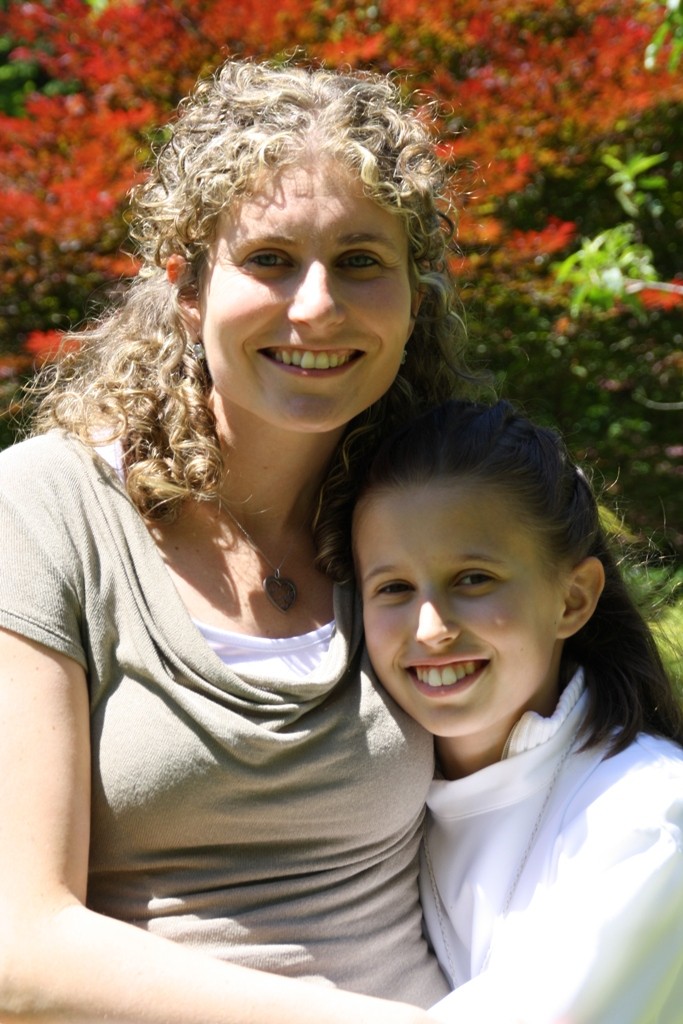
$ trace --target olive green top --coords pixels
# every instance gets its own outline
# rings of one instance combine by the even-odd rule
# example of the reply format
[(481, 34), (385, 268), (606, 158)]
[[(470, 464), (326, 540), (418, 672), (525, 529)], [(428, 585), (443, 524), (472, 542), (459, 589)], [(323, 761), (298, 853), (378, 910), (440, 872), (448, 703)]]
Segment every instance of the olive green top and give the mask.
[(56, 432), (20, 443), (0, 454), (0, 532), (3, 548), (0, 582), (0, 625), (72, 657), (85, 669), (90, 691), (93, 779), (92, 831), (88, 904), (95, 910), (240, 964), (333, 983), (357, 991), (428, 1006), (446, 993), (447, 986), (422, 937), (415, 868), (425, 795), (432, 776), (432, 740), (376, 685), (363, 659), (359, 613), (350, 590), (336, 589), (335, 632), (323, 664), (305, 679), (275, 685), (236, 674), (218, 659), (194, 625), (145, 526), (110, 466), (79, 442)]

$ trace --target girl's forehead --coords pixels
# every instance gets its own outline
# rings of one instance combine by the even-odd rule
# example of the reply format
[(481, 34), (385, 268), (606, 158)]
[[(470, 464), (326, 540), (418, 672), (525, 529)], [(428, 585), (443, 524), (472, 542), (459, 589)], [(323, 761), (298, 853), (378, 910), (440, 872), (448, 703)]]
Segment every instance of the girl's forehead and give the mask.
[(557, 554), (542, 523), (526, 510), (524, 503), (512, 486), (502, 485), (492, 480), (463, 475), (409, 483), (390, 483), (374, 486), (363, 494), (356, 506), (353, 519), (353, 546), (355, 559), (361, 571), (379, 558), (398, 557), (419, 562), (423, 557), (445, 569), (451, 558), (468, 557), (474, 553), (553, 577), (565, 567), (565, 557)]
[(508, 541), (530, 535), (534, 532), (519, 502), (511, 490), (495, 482), (466, 475), (433, 478), (425, 481), (387, 483), (372, 487), (362, 495), (356, 506), (353, 518), (354, 536), (359, 537), (365, 529), (375, 530), (384, 522), (399, 519), (423, 529), (425, 542), (442, 540), (436, 531), (440, 528), (451, 531), (465, 530), (469, 533)]
[(428, 508), (438, 502), (454, 500), (461, 496), (479, 495), (485, 492), (489, 495), (505, 493), (493, 483), (464, 475), (455, 475), (388, 481), (371, 485), (363, 494), (359, 500), (356, 508), (359, 515), (365, 510), (376, 508), (385, 504), (390, 505), (400, 501), (403, 507), (421, 508), (425, 504)]

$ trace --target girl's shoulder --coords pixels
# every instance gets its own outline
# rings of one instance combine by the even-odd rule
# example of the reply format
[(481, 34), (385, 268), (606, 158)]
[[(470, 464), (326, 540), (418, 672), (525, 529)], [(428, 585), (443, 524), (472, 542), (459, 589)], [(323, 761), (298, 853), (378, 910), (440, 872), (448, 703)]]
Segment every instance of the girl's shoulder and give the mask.
[(568, 772), (569, 776), (565, 819), (589, 815), (594, 822), (616, 820), (657, 828), (666, 821), (673, 824), (683, 833), (683, 748), (668, 739), (642, 733), (623, 750), (611, 756), (606, 756), (605, 751), (591, 750), (576, 755)]
[(642, 779), (649, 777), (662, 779), (669, 778), (676, 780), (683, 778), (683, 748), (672, 740), (662, 737), (645, 733), (641, 733), (622, 751), (604, 760), (605, 771), (613, 771), (627, 778), (631, 775), (635, 778)]

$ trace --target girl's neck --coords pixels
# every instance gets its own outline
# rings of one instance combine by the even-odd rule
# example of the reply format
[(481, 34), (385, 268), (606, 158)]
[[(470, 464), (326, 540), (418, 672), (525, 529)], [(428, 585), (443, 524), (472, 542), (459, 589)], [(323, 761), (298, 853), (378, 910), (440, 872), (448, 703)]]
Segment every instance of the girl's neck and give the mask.
[(494, 726), (469, 735), (451, 737), (436, 736), (435, 741), (435, 748), (440, 769), (445, 778), (451, 780), (463, 778), (473, 774), (501, 760), (510, 737), (515, 727), (527, 711), (533, 711), (545, 718), (550, 718), (556, 711), (561, 691), (559, 684), (553, 683), (542, 700), (532, 699), (518, 709), (511, 717), (503, 719)]
[(441, 772), (446, 779), (451, 780), (460, 779), (473, 774), (492, 764), (496, 763), (501, 759), (505, 743), (510, 732), (504, 734), (491, 735), (477, 742), (469, 742), (449, 737), (436, 737), (436, 743), (437, 761)]

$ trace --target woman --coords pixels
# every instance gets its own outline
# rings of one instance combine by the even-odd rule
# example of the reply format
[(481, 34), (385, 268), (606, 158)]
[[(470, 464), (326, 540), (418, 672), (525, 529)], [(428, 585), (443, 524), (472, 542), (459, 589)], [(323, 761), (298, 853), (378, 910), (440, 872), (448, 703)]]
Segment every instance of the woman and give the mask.
[(457, 319), (444, 259), (449, 225), (436, 209), (443, 183), (428, 131), (384, 78), (228, 62), (188, 99), (134, 204), (132, 225), (141, 258), (141, 272), (120, 306), (80, 336), (81, 346), (36, 386), (42, 397), (32, 438), (0, 456), (0, 513), (6, 553), (0, 588), (0, 704), (3, 722), (0, 867), (0, 1015), (4, 1020), (188, 1022), (342, 1022), (419, 1024), (447, 986), (421, 938), (415, 862), (424, 798), (432, 772), (430, 738), (378, 691), (360, 662), (360, 624), (349, 592), (334, 585), (333, 537), (345, 528), (359, 468), (388, 429), (454, 390)]

